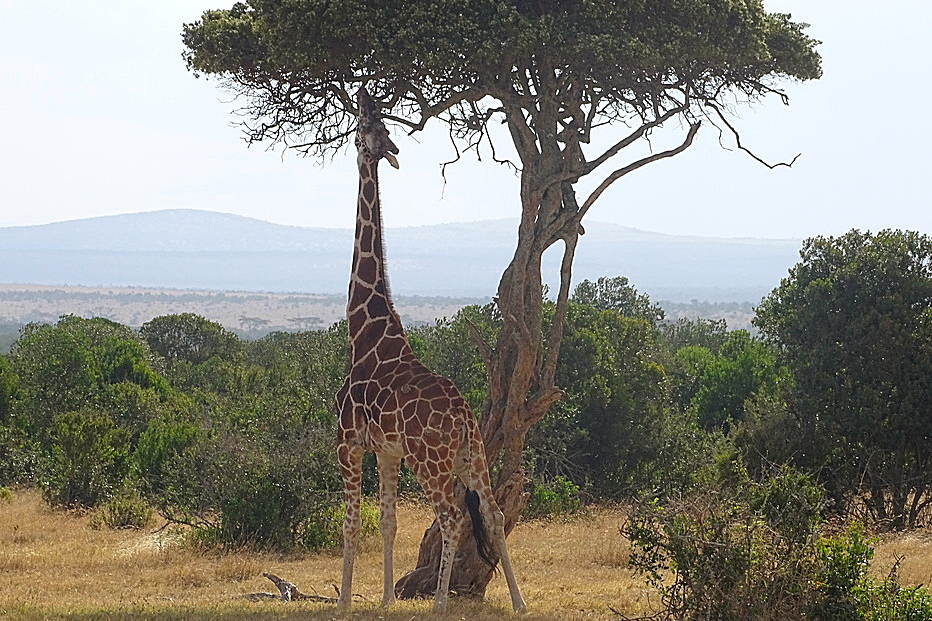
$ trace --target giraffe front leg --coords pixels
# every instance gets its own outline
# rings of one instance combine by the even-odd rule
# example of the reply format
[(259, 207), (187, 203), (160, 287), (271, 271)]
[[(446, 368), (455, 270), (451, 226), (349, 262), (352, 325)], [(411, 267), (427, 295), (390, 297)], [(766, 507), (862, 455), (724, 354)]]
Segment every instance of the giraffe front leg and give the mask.
[(338, 447), (338, 458), (344, 485), (344, 495), (346, 510), (343, 528), (343, 566), (341, 587), (337, 605), (339, 609), (348, 609), (352, 601), (352, 585), (354, 561), (357, 549), (361, 527), (361, 475), (363, 450), (359, 447), (353, 447), (342, 445)]
[(393, 549), (397, 528), (396, 508), (397, 488), (400, 464), (400, 458), (379, 454), (377, 458), (380, 488), (380, 517), (379, 526), (383, 541), (383, 591), (382, 606), (390, 606), (395, 600), (393, 570)]

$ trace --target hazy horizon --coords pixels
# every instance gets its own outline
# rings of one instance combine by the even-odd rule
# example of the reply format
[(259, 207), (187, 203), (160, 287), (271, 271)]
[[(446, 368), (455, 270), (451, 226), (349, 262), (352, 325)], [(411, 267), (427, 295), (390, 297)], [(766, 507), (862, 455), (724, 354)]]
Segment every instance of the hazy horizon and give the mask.
[[(236, 214), (288, 226), (352, 228), (356, 190), (355, 156), (348, 149), (322, 164), (258, 145), (248, 150), (231, 114), (237, 107), (214, 80), (195, 79), (184, 67), (180, 34), (182, 23), (196, 21), (204, 10), (231, 6), (233, 0), (179, 0), (169, 3), (118, 3), (96, 0), (79, 3), (42, 3), (17, 0), (5, 5), (0, 27), (0, 60), (7, 96), (0, 99), (0, 108), (8, 120), (0, 164), (0, 184), (4, 189), (0, 226), (31, 225), (121, 213), (189, 207)], [(863, 94), (870, 84), (908, 84), (915, 101), (925, 100), (931, 87), (922, 79), (928, 54), (923, 48), (932, 5), (915, 2), (764, 0), (767, 11), (792, 13), (794, 19), (811, 24), (806, 33), (823, 42), (824, 78), (809, 83), (784, 85), (792, 103), (784, 107), (776, 97), (752, 106), (734, 102), (743, 143), (768, 161), (787, 161), (802, 153), (792, 168), (767, 169), (736, 149), (735, 144), (706, 123), (690, 149), (675, 158), (646, 167), (613, 186), (594, 206), (587, 222), (605, 222), (663, 234), (788, 239), (890, 228), (932, 232), (932, 211), (927, 204), (924, 178), (932, 157), (926, 148), (932, 129), (924, 122), (894, 125), (864, 104)], [(518, 179), (508, 168), (465, 158), (441, 177), (439, 164), (455, 156), (441, 125), (433, 124), (413, 138), (395, 130), (402, 169), (385, 171), (381, 178), (387, 228), (518, 217)], [(651, 145), (656, 151), (680, 140), (677, 127), (654, 133)], [(507, 156), (510, 140), (501, 135), (497, 147)], [(593, 140), (608, 139), (602, 131)]]

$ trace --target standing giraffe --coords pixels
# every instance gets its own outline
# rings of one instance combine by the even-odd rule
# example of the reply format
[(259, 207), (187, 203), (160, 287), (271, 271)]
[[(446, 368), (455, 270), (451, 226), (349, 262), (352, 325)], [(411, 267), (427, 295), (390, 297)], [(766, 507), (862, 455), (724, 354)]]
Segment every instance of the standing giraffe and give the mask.
[(339, 421), (337, 453), (345, 490), (346, 514), (343, 530), (344, 543), (343, 574), (338, 607), (350, 607), (353, 567), (360, 532), (361, 476), (363, 452), (374, 451), (377, 457), (384, 564), (383, 605), (394, 603), (393, 547), (396, 530), (396, 496), (401, 460), (412, 470), (431, 503), (440, 526), (443, 544), (433, 610), (445, 611), (453, 560), (465, 518), (454, 490), (454, 477), (459, 477), (468, 489), (465, 497), (482, 559), (494, 566), (494, 556), (500, 559), (515, 611), (526, 607), (517, 585), (506, 548), (503, 515), (493, 497), (483, 444), (474, 415), (452, 381), (427, 369), (415, 358), (392, 303), (385, 272), (381, 211), (377, 174), (378, 161), (384, 157), (397, 169), (396, 148), (366, 90), (358, 90), (359, 124), (355, 142), (358, 151), (359, 187), (355, 242), (347, 309), (348, 330), (351, 347), (351, 372), (337, 395)]

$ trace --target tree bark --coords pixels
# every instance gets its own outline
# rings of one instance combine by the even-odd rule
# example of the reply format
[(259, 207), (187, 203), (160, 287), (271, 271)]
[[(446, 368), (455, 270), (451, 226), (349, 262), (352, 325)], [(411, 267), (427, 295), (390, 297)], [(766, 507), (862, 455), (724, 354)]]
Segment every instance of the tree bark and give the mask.
[[(517, 523), (527, 498), (522, 460), (526, 434), (563, 394), (554, 384), (554, 374), (571, 280), (571, 267), (578, 237), (581, 233), (579, 212), (569, 184), (555, 186), (544, 192), (535, 191), (539, 178), (526, 166), (522, 178), (522, 215), (517, 246), (512, 260), (502, 276), (498, 290), (498, 305), (504, 320), (489, 360), (489, 388), (481, 415), (480, 425), (488, 461), (492, 469), (495, 498), (505, 517), (506, 537)], [(436, 588), (442, 540), (436, 519), (421, 541), (416, 568), (396, 582), (395, 592), (400, 599), (430, 596)], [(451, 591), (463, 596), (482, 598), (495, 571), (479, 558), (474, 539), (464, 535), (456, 554), (452, 572)], [(541, 261), (544, 251), (561, 239), (565, 243), (555, 318), (547, 340), (544, 336)], [(563, 161), (558, 151), (547, 168), (559, 169)], [(464, 490), (460, 485), (458, 491), (461, 498)]]
[[(489, 386), (481, 414), (480, 426), (497, 501), (504, 513), (506, 536), (516, 524), (526, 501), (522, 456), (527, 433), (563, 394), (553, 383), (561, 343), (571, 281), (572, 263), (579, 236), (583, 234), (581, 219), (603, 191), (621, 177), (645, 165), (678, 154), (691, 145), (700, 123), (691, 123), (683, 142), (677, 147), (645, 156), (611, 173), (580, 206), (573, 185), (627, 145), (644, 136), (651, 129), (689, 108), (685, 101), (651, 121), (647, 121), (593, 162), (587, 162), (579, 143), (587, 139), (591, 121), (567, 112), (574, 107), (581, 109), (582, 99), (561, 108), (557, 92), (583, 92), (582, 87), (571, 89), (565, 75), (546, 64), (546, 58), (536, 58), (535, 66), (504, 73), (509, 79), (493, 96), (501, 102), (511, 137), (521, 161), (521, 213), (516, 250), (499, 283), (497, 303), (504, 322), (487, 359)], [(396, 583), (396, 594), (401, 598), (429, 596), (435, 592), (442, 542), (436, 521), (422, 539), (417, 568)], [(450, 579), (455, 592), (481, 598), (494, 572), (478, 558), (472, 537), (462, 537)], [(559, 240), (565, 242), (559, 288), (550, 330), (543, 329), (542, 254)], [(516, 92), (514, 83), (526, 81), (516, 89), (521, 93), (553, 93), (552, 97), (536, 96), (534, 106)]]

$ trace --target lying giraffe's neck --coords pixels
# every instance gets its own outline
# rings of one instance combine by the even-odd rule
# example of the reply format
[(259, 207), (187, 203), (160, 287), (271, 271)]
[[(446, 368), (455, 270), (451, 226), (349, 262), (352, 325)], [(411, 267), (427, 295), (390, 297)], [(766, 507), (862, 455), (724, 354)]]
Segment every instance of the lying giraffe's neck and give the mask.
[(358, 158), (359, 176), (359, 188), (354, 252), (348, 296), (347, 312), (348, 328), (354, 365), (375, 348), (385, 336), (403, 337), (403, 328), (399, 317), (393, 307), (387, 282), (384, 257), (382, 223), (377, 170), (378, 161), (361, 153)]

